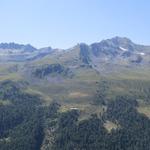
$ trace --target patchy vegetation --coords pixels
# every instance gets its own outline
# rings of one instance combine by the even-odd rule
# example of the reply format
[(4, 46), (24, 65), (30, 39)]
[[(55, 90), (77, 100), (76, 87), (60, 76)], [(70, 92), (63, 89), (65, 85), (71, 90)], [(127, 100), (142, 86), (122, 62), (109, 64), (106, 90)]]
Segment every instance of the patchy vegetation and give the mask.
[(49, 64), (51, 65), (45, 64), (47, 65), (43, 65), (38, 68), (37, 67), (33, 73), (33, 75), (39, 78), (43, 78), (49, 76), (49, 75), (54, 76), (54, 75), (56, 76), (60, 76), (67, 77), (71, 78), (73, 75), (72, 71), (68, 68), (66, 68), (63, 66), (59, 64)]
[(101, 85), (105, 85), (104, 88), (99, 87), (99, 90), (96, 92), (105, 92), (101, 96), (97, 97), (97, 101), (99, 98), (101, 102), (103, 98), (104, 104), (98, 101), (98, 106), (103, 106), (103, 110), (98, 114), (93, 114), (88, 118), (80, 119), (81, 113), (80, 109), (73, 107), (69, 110), (63, 111), (59, 111), (60, 105), (54, 102), (50, 104), (43, 105), (44, 101), (38, 96), (23, 92), (27, 85), (20, 82), (6, 81), (1, 83), (0, 84), (0, 97), (1, 101), (0, 108), (0, 146), (1, 150), (45, 150), (49, 149), (54, 150), (71, 150), (69, 149), (78, 150), (92, 150), (90, 149), (99, 150), (129, 150), (133, 149), (140, 150), (149, 150), (150, 145), (149, 140), (150, 142), (150, 119), (146, 116), (136, 111), (141, 107), (139, 102), (136, 99), (136, 97), (130, 96), (117, 96), (112, 99), (106, 99), (107, 95), (106, 91), (110, 88), (110, 85), (108, 89), (108, 82), (102, 82)]

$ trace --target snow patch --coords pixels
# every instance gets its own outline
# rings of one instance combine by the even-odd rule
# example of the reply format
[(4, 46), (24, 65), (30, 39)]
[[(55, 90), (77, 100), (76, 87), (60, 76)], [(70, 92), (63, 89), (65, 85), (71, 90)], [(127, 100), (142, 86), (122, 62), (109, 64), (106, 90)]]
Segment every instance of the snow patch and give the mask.
[(143, 56), (146, 54), (142, 52), (140, 53), (136, 53)]
[(122, 47), (118, 47), (123, 51), (127, 51), (129, 50)]

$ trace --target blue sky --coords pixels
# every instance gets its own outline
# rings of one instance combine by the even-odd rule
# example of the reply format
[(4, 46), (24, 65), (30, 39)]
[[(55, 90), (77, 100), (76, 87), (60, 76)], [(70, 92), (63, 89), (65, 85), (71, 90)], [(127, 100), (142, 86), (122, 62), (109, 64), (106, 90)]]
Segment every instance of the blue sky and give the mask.
[(37, 47), (51, 46), (55, 48), (68, 48), (78, 43), (83, 42), (89, 44), (93, 42), (97, 42), (114, 36), (120, 36), (127, 37), (131, 39), (135, 42), (143, 44), (150, 44), (150, 0), (0, 0), (0, 42), (6, 42), (29, 43)]

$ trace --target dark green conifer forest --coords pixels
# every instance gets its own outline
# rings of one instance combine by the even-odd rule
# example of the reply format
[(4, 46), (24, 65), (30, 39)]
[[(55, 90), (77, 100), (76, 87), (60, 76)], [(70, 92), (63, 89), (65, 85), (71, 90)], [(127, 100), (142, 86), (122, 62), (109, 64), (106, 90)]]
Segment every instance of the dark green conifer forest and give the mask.
[[(52, 150), (97, 150), (149, 150), (150, 146), (150, 119), (143, 114), (141, 114), (137, 111), (138, 103), (135, 97), (127, 96), (117, 96), (115, 100), (109, 101), (105, 103), (98, 103), (98, 105), (103, 105), (108, 108), (101, 114), (92, 114), (91, 117), (80, 121), (80, 110), (72, 110), (65, 112), (59, 112), (60, 104), (52, 102), (51, 104), (46, 106), (42, 105), (42, 99), (35, 95), (31, 95), (23, 92), (22, 87), (21, 88), (22, 83), (19, 83), (11, 81), (5, 81), (0, 84), (0, 97), (1, 101), (0, 108), (0, 149), (3, 150)], [(108, 120), (117, 125), (117, 128), (112, 129), (110, 133), (105, 127), (105, 124)], [(102, 102), (105, 102), (105, 91), (100, 98)], [(47, 132), (49, 132), (49, 138), (46, 137)], [(103, 88), (98, 90), (104, 90)]]

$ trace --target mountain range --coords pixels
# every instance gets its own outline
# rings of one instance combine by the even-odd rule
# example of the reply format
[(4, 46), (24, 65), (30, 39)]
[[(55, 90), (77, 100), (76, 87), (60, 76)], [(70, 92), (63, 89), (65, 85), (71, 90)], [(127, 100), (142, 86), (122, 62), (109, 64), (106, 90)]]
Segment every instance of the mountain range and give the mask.
[(101, 64), (106, 63), (104, 64), (108, 63), (127, 66), (128, 65), (136, 64), (141, 65), (149, 65), (150, 63), (150, 46), (146, 46), (133, 43), (130, 39), (126, 38), (119, 37), (115, 37), (111, 39), (103, 40), (98, 43), (94, 43), (90, 45), (88, 45), (84, 43), (79, 44), (71, 48), (65, 50), (59, 49), (53, 49), (50, 47), (42, 48), (38, 49), (29, 44), (25, 45), (13, 43), (1, 43), (0, 46), (0, 60), (1, 62), (8, 61), (14, 61), (18, 62), (21, 61), (36, 60), (45, 56), (50, 55), (55, 58), (59, 56), (60, 58), (65, 57), (69, 57), (73, 59), (71, 63), (71, 65), (74, 61), (78, 61), (75, 63), (84, 63), (81, 65), (88, 65), (99, 70), (101, 69)]

